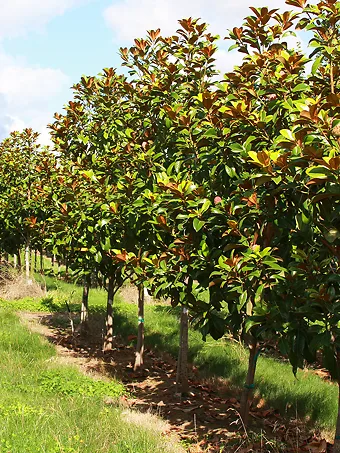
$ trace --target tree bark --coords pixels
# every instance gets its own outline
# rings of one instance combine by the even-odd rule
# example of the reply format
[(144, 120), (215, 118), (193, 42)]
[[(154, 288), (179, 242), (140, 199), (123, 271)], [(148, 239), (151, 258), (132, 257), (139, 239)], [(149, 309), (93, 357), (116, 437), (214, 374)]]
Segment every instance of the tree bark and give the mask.
[(21, 252), (19, 248), (17, 255), (18, 261), (18, 266), (19, 270), (21, 269), (22, 265), (21, 256)]
[(180, 327), (180, 344), (178, 358), (177, 366), (176, 385), (176, 393), (180, 393), (182, 396), (186, 396), (189, 390), (188, 375), (188, 312), (188, 308), (183, 306), (182, 306), (181, 310)]
[(340, 350), (337, 350), (336, 356), (337, 358), (338, 379), (338, 387), (339, 391), (338, 398), (338, 412), (337, 419), (335, 436), (334, 440), (333, 453), (340, 453)]
[(254, 381), (259, 350), (257, 346), (257, 342), (256, 337), (250, 336), (249, 343), (249, 356), (248, 369), (246, 381), (241, 397), (241, 401), (240, 414), (243, 422), (245, 426), (247, 426), (249, 417), (249, 412), (252, 400), (253, 393), (254, 387)]
[(68, 258), (66, 258), (65, 261), (65, 280), (68, 281), (69, 279), (69, 271)]
[(34, 255), (34, 271), (36, 274), (37, 270), (37, 251), (35, 248)]
[(33, 284), (32, 283), (32, 281), (30, 277), (30, 243), (28, 239), (25, 250), (25, 264), (26, 282), (29, 285)]
[(144, 340), (144, 308), (145, 296), (144, 285), (140, 284), (138, 287), (138, 325), (137, 342), (135, 362), (134, 367), (134, 371), (140, 370), (143, 366)]
[(43, 250), (41, 247), (40, 252), (40, 271), (41, 275), (44, 275), (44, 261), (43, 254)]
[(81, 309), (80, 324), (80, 334), (84, 336), (88, 333), (88, 327), (89, 327), (88, 323), (89, 319), (88, 306), (88, 301), (89, 293), (91, 282), (91, 276), (89, 275), (85, 275), (84, 278), (83, 290), (82, 301)]
[(13, 256), (13, 266), (16, 270), (17, 266), (17, 256), (15, 253)]
[(106, 326), (106, 332), (103, 347), (103, 351), (106, 352), (112, 350), (113, 342), (113, 307), (114, 291), (115, 281), (114, 277), (109, 277), (108, 288), (107, 305)]

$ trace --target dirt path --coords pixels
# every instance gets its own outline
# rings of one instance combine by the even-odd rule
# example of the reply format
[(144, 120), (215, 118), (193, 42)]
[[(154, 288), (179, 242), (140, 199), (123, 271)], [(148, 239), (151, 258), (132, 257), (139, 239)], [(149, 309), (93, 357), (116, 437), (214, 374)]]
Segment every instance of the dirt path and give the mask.
[[(83, 372), (95, 378), (116, 378), (122, 381), (131, 394), (131, 398), (123, 399), (122, 404), (140, 411), (155, 413), (168, 421), (171, 430), (179, 435), (187, 444), (189, 453), (214, 452), (292, 452), (313, 451), (321, 453), (326, 450), (318, 439), (308, 439), (297, 449), (296, 433), (302, 438), (302, 426), (294, 422), (287, 425), (276, 411), (264, 408), (262, 402), (252, 409), (252, 429), (262, 434), (250, 436), (243, 428), (238, 414), (239, 402), (237, 398), (229, 395), (225, 383), (216, 381), (214, 383), (201, 380), (196, 370), (192, 368), (190, 374), (190, 385), (192, 393), (188, 399), (181, 399), (175, 392), (176, 363), (170, 356), (157, 354), (147, 349), (145, 353), (145, 367), (143, 371), (135, 373), (133, 369), (134, 357), (134, 348), (124, 343), (121, 338), (115, 338), (114, 350), (104, 354), (101, 349), (101, 327), (92, 319), (92, 333), (82, 340), (79, 335), (70, 335), (69, 318), (64, 314), (47, 314), (22, 312), (18, 314), (23, 322), (33, 331), (42, 335), (56, 346), (58, 359), (61, 363), (74, 364)], [(318, 450), (309, 450), (308, 445), (315, 441), (318, 446)], [(285, 446), (279, 447), (284, 440)]]
[[(106, 377), (106, 373), (102, 361), (98, 358), (87, 354), (85, 349), (83, 353), (70, 347), (72, 343), (68, 343), (66, 340), (73, 340), (72, 337), (62, 335), (60, 328), (55, 328), (50, 325), (53, 315), (48, 315), (40, 313), (24, 312), (17, 312), (21, 320), (31, 331), (39, 334), (46, 338), (49, 342), (54, 344), (57, 352), (56, 360), (62, 364), (76, 365), (81, 372), (92, 377), (101, 378)], [(61, 316), (62, 321), (67, 321), (67, 316)]]

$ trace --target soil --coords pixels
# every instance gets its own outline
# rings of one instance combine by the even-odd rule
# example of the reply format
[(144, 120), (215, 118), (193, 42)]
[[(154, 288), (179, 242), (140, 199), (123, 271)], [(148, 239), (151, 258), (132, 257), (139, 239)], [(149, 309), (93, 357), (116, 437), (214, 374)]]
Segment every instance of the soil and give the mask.
[(273, 409), (266, 407), (263, 400), (254, 401), (251, 410), (251, 419), (249, 428), (245, 429), (239, 417), (239, 395), (231, 395), (225, 382), (221, 380), (203, 380), (195, 367), (190, 367), (189, 373), (190, 381), (190, 394), (185, 398), (175, 393), (176, 361), (169, 355), (156, 352), (146, 348), (144, 358), (144, 367), (142, 371), (134, 372), (133, 367), (135, 356), (135, 350), (131, 343), (135, 338), (129, 338), (129, 345), (120, 337), (115, 337), (113, 350), (105, 353), (101, 350), (102, 340), (102, 320), (94, 316), (91, 320), (91, 332), (83, 339), (77, 332), (72, 334), (68, 314), (49, 314), (21, 312), (19, 317), (32, 330), (42, 335), (56, 346), (59, 362), (77, 365), (81, 371), (95, 378), (116, 378), (124, 383), (131, 396), (122, 398), (121, 405), (144, 412), (151, 412), (159, 415), (169, 423), (171, 431), (177, 434), (185, 444), (189, 453), (256, 452), (310, 452), (319, 453), (331, 451), (330, 445), (316, 434), (311, 435), (303, 422), (296, 420), (285, 420)]

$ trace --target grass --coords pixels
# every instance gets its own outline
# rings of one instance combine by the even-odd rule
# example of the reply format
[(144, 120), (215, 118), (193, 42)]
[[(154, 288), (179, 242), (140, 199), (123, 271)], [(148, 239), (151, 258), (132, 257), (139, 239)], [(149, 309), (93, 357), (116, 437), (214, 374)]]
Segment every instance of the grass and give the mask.
[[(335, 384), (324, 381), (311, 371), (299, 371), (296, 379), (292, 373), (291, 367), (287, 362), (263, 355), (258, 360), (256, 376), (256, 395), (264, 399), (267, 404), (279, 410), (281, 414), (289, 416), (298, 416), (314, 423), (316, 427), (330, 431), (334, 429), (337, 412), (338, 389)], [(208, 337), (206, 342), (202, 341), (200, 333), (191, 329), (189, 334), (190, 354), (190, 361), (201, 370), (204, 375), (222, 378), (227, 381), (231, 392), (242, 390), (246, 375), (248, 359), (248, 353), (241, 344), (225, 339), (216, 341)], [(171, 354), (177, 358), (179, 330), (178, 310), (162, 305), (147, 305), (145, 315), (146, 345)], [(71, 301), (72, 311), (79, 311), (82, 287), (60, 281), (52, 277), (46, 277), (46, 286), (49, 291), (48, 297), (41, 300), (25, 300), (2, 303), (17, 310), (42, 311), (65, 311), (65, 299)], [(119, 295), (115, 301), (115, 333), (120, 335), (124, 338), (136, 334), (137, 322), (137, 307), (130, 303), (124, 303)], [(106, 291), (94, 289), (90, 291), (90, 311), (105, 314)]]
[[(66, 301), (72, 312), (79, 312), (81, 306), (82, 292), (82, 286), (72, 283), (68, 283), (62, 280), (59, 280), (52, 275), (42, 276), (39, 274), (35, 274), (35, 279), (41, 286), (46, 287), (48, 294), (44, 297), (39, 299), (34, 297), (27, 297), (22, 299), (6, 301), (1, 299), (0, 306), (19, 311), (42, 312), (65, 312), (67, 309)], [(105, 306), (107, 292), (103, 289), (94, 289), (90, 291), (91, 297), (90, 304), (92, 313), (99, 311), (102, 312)], [(116, 302), (124, 302), (118, 293), (116, 297)]]
[(125, 392), (123, 386), (117, 382), (94, 381), (78, 372), (75, 368), (59, 365), (55, 359), (55, 349), (36, 334), (32, 333), (22, 326), (15, 314), (0, 308), (0, 453), (141, 453), (175, 451), (178, 447), (165, 445), (157, 423), (148, 421), (148, 428), (129, 420), (129, 413), (118, 406), (108, 406), (104, 401), (104, 396), (117, 397)]
[[(338, 390), (337, 385), (321, 380), (319, 376), (310, 371), (299, 371), (296, 379), (292, 372), (291, 366), (287, 363), (264, 355), (259, 357), (255, 380), (257, 397), (261, 397), (272, 407), (279, 410), (281, 414), (289, 416), (299, 416), (313, 422), (322, 429), (333, 430), (336, 423)], [(205, 343), (201, 338), (200, 333), (191, 329), (189, 333), (190, 361), (199, 368), (202, 374), (208, 377), (214, 376), (224, 378), (228, 383), (231, 392), (242, 390), (246, 375), (248, 362), (248, 352), (241, 344), (225, 339), (216, 341), (209, 337)], [(147, 306), (145, 316), (146, 343), (152, 347), (169, 353), (176, 357), (178, 350), (179, 325), (177, 315), (171, 307), (157, 306)], [(137, 316), (136, 307), (130, 304), (116, 304), (116, 332), (126, 337), (136, 332)]]

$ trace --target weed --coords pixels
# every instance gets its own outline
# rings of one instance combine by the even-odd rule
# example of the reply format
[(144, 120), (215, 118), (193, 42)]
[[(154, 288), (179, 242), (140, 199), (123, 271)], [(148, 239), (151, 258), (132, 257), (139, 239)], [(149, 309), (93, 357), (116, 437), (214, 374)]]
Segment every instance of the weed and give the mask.
[(65, 368), (47, 370), (41, 373), (39, 380), (39, 386), (44, 390), (55, 394), (70, 395), (80, 395), (89, 397), (96, 396), (104, 396), (116, 398), (126, 393), (123, 385), (114, 381), (107, 382), (100, 380), (94, 380), (84, 375), (80, 375), (76, 370)]

